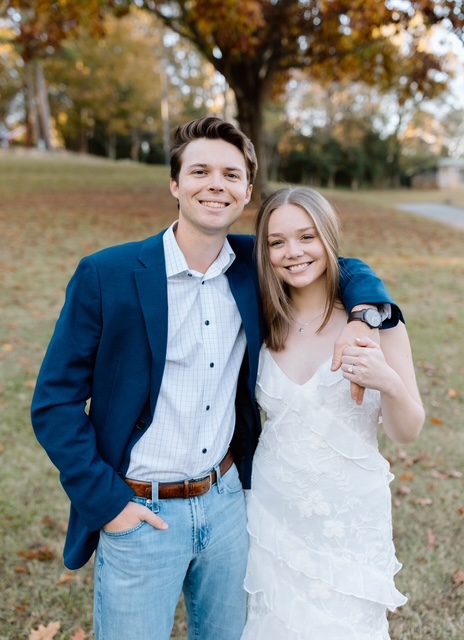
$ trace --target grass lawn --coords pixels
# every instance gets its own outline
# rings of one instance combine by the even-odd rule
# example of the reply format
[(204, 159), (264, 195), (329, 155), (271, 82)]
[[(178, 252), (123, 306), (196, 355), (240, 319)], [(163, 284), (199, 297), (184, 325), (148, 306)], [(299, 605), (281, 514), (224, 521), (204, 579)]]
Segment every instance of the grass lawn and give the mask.
[[(0, 561), (3, 593), (0, 605), (0, 640), (54, 637), (58, 640), (84, 640), (92, 637), (92, 563), (77, 572), (67, 572), (61, 560), (69, 504), (60, 486), (58, 474), (35, 439), (30, 425), (29, 406), (36, 376), (63, 300), (64, 288), (81, 257), (103, 247), (149, 236), (167, 226), (176, 216), (176, 205), (168, 190), (168, 169), (57, 155), (36, 157), (0, 152), (0, 404), (0, 458), (2, 466)], [(462, 640), (464, 636), (464, 557), (462, 551), (464, 524), (464, 442), (463, 415), (464, 381), (464, 233), (393, 209), (395, 202), (447, 202), (464, 207), (464, 193), (403, 192), (328, 193), (340, 211), (345, 231), (343, 254), (364, 258), (381, 276), (406, 315), (415, 358), (418, 380), (428, 416), (423, 434), (415, 444), (402, 448), (382, 439), (381, 446), (396, 477), (393, 486), (395, 541), (399, 560), (405, 565), (397, 578), (398, 588), (409, 596), (408, 604), (390, 617), (392, 640)], [(172, 638), (187, 638), (180, 606)], [(254, 211), (249, 209), (235, 230), (249, 232)], [(42, 625), (49, 630), (49, 636), (31, 633)]]

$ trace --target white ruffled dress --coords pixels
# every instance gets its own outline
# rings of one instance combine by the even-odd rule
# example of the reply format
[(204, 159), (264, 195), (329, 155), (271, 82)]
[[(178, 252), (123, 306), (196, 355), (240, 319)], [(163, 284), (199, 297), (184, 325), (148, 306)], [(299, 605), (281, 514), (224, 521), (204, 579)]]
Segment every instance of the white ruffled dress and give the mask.
[(350, 398), (350, 386), (340, 371), (330, 372), (331, 360), (322, 365), (307, 383), (300, 385), (290, 380), (279, 367), (268, 350), (262, 347), (257, 389), (257, 399), (267, 418), (254, 459), (252, 487), (247, 496), (250, 549), (245, 588), (249, 594), (248, 617), (242, 640), (389, 640), (387, 610), (394, 610), (408, 600), (395, 588), (394, 577), (401, 567), (396, 558), (392, 537), (391, 496), (389, 485), (393, 478), (387, 461), (378, 451), (377, 432), (380, 421), (380, 397), (377, 391), (367, 390), (361, 407)]

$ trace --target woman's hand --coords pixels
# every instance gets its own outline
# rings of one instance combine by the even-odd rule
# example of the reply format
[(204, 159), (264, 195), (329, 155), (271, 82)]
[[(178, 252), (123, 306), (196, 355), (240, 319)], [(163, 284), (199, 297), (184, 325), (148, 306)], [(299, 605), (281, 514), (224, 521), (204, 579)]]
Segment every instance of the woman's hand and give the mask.
[[(334, 346), (334, 352), (331, 369), (333, 371), (338, 370), (343, 363), (343, 358), (346, 349), (352, 347), (356, 348), (359, 344), (358, 339), (367, 340), (375, 344), (374, 340), (380, 342), (380, 334), (379, 330), (370, 328), (366, 323), (359, 321), (348, 322), (338, 337)], [(365, 389), (360, 380), (349, 378), (351, 383), (351, 397), (358, 405), (362, 404), (364, 395)], [(345, 373), (343, 366), (342, 371)]]
[(398, 378), (398, 375), (387, 363), (383, 352), (379, 345), (371, 339), (367, 337), (355, 338), (356, 346), (349, 346), (344, 348), (341, 360), (342, 365), (341, 367), (344, 377), (352, 383), (355, 383), (361, 387), (375, 389), (380, 391), (388, 389), (394, 379)]

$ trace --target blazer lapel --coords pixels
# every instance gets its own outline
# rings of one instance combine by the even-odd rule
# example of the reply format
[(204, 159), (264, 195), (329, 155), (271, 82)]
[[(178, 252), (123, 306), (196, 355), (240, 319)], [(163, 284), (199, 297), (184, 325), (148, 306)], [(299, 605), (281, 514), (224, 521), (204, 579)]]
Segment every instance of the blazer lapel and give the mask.
[(167, 281), (163, 240), (163, 233), (147, 240), (143, 243), (139, 258), (144, 267), (134, 273), (140, 303), (145, 322), (146, 329), (152, 354), (151, 409), (153, 414), (159, 393), (165, 365), (167, 348), (168, 326), (168, 310)]

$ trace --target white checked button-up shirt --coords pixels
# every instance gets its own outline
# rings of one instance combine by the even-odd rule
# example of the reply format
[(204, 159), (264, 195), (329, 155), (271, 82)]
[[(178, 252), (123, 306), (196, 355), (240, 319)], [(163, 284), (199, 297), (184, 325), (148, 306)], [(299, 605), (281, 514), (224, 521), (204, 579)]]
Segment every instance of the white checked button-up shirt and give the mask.
[(132, 450), (127, 477), (143, 481), (175, 481), (204, 476), (225, 456), (232, 437), (235, 423), (235, 400), (238, 376), (246, 345), (246, 340), (239, 312), (231, 292), (225, 272), (235, 259), (235, 255), (227, 240), (217, 258), (204, 275), (190, 269), (175, 239), (175, 222), (163, 236), (168, 284), (168, 337), (166, 365), (153, 422)]

